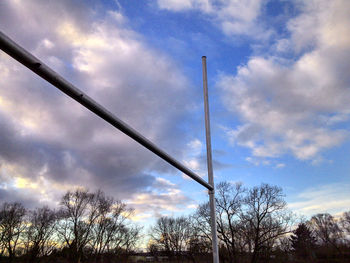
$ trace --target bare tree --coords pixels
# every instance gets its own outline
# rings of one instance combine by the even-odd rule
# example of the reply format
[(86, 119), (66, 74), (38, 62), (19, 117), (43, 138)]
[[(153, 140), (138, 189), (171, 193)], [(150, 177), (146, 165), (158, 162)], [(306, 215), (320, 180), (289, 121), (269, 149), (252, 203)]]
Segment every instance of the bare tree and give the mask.
[(106, 197), (103, 193), (98, 196), (99, 200), (98, 211), (99, 215), (92, 230), (92, 238), (90, 242), (90, 248), (95, 259), (100, 258), (102, 259), (102, 255), (106, 252), (110, 253), (113, 252), (116, 256), (122, 251), (130, 251), (134, 246), (139, 237), (140, 229), (141, 228), (129, 226), (127, 220), (132, 214), (134, 210), (127, 208), (125, 204), (119, 201), (114, 201), (114, 199), (110, 197)]
[(28, 226), (24, 234), (24, 238), (26, 250), (29, 257), (29, 262), (34, 262), (38, 261), (39, 256), (40, 257), (49, 255), (55, 247), (56, 243), (52, 238), (54, 233), (56, 220), (56, 213), (52, 210), (46, 206), (44, 207), (35, 209), (34, 211), (30, 211), (28, 217)]
[(209, 253), (211, 250), (211, 244), (209, 240), (205, 238), (203, 238), (199, 235), (196, 233), (194, 233), (190, 238), (188, 242), (187, 249), (188, 252), (194, 255), (197, 254), (202, 254)]
[(170, 217), (160, 217), (157, 221), (155, 226), (151, 230), (151, 236), (155, 244), (159, 247), (165, 252), (166, 252), (169, 257), (178, 257), (181, 253), (187, 249), (187, 246), (190, 239), (190, 233), (191, 233), (189, 221), (187, 218), (183, 217), (174, 218)]
[(245, 245), (240, 243), (245, 240), (241, 236), (241, 220), (240, 216), (242, 207), (245, 190), (240, 183), (232, 184), (227, 182), (223, 182), (217, 185), (216, 205), (217, 223), (218, 238), (224, 243), (227, 251), (228, 252), (229, 262), (236, 262), (239, 250)]
[(312, 217), (309, 223), (310, 226), (313, 230), (320, 242), (327, 246), (335, 248), (339, 253), (341, 253), (340, 248), (340, 243), (343, 238), (343, 234), (338, 224), (331, 214), (327, 214), (329, 213), (325, 213), (323, 214), (318, 214)]
[(57, 232), (63, 243), (69, 249), (71, 258), (75, 262), (79, 263), (88, 244), (92, 237), (92, 229), (99, 215), (99, 197), (102, 193), (99, 191), (95, 193), (91, 193), (86, 190), (77, 190), (73, 192), (69, 191), (62, 197), (60, 204), (62, 209), (59, 212), (59, 223), (57, 228)]
[(135, 249), (137, 241), (139, 240), (141, 231), (141, 227), (129, 224), (130, 225), (124, 224), (119, 228), (119, 230), (114, 237), (111, 242), (109, 251), (112, 251), (115, 255), (119, 256), (123, 253), (128, 255)]
[(0, 258), (2, 258), (6, 250), (5, 235), (6, 234), (4, 226), (2, 223), (3, 221), (3, 216), (4, 216), (1, 211), (0, 214)]
[(247, 224), (246, 228), (252, 241), (253, 249), (251, 263), (259, 262), (259, 258), (262, 253), (268, 254), (271, 250), (273, 245), (277, 238), (289, 232), (292, 224), (292, 216), (286, 208), (286, 204), (282, 190), (282, 189), (276, 186), (271, 186), (267, 184), (263, 184), (258, 187), (255, 187), (249, 190), (247, 197), (245, 199), (245, 210), (242, 214), (242, 220), (248, 223)]
[(346, 212), (345, 211), (342, 215), (341, 220), (340, 218), (340, 223), (343, 230), (346, 234), (350, 235), (350, 211)]
[(340, 225), (344, 234), (344, 242), (349, 248), (350, 242), (350, 238), (349, 240), (350, 234), (350, 211), (348, 211), (343, 213), (341, 218), (340, 219)]
[(211, 226), (210, 213), (209, 202), (208, 202), (198, 206), (198, 207), (192, 218), (195, 223), (193, 226), (195, 229), (199, 238), (208, 240), (209, 244), (210, 243), (212, 242), (211, 233)]
[(90, 241), (90, 247), (91, 253), (95, 258), (95, 260), (105, 252), (107, 246), (112, 238), (115, 231), (115, 226), (111, 219), (110, 221), (109, 215), (111, 212), (114, 201), (112, 198), (104, 197), (106, 196), (100, 193), (98, 203), (98, 217), (92, 230), (92, 237)]
[(207, 238), (208, 237), (202, 235), (202, 230), (200, 230), (197, 224), (197, 220), (192, 216), (188, 218), (188, 235), (189, 237), (186, 243), (186, 248), (187, 252), (186, 252), (188, 259), (195, 263), (198, 257), (200, 261), (200, 257), (210, 252), (212, 248), (211, 241), (211, 240)]
[[(217, 185), (216, 208), (218, 236), (220, 242), (221, 256), (224, 260), (227, 256), (228, 262), (238, 262), (240, 254), (252, 253), (252, 262), (257, 262), (259, 254), (270, 251), (277, 238), (282, 236), (290, 230), (292, 219), (291, 215), (286, 208), (286, 204), (283, 198), (282, 189), (275, 186), (263, 184), (248, 191), (239, 183), (233, 184), (227, 182), (223, 182)], [(204, 204), (199, 206), (194, 216), (203, 237), (210, 239), (210, 217), (208, 204)]]
[(278, 248), (283, 252), (286, 254), (290, 253), (290, 252), (292, 249), (292, 243), (289, 237), (287, 236), (281, 236), (278, 240)]
[(4, 203), (0, 211), (0, 224), (1, 238), (2, 244), (1, 246), (3, 249), (2, 253), (7, 253), (9, 257), (9, 262), (12, 262), (14, 257), (16, 256), (16, 249), (21, 236), (25, 228), (25, 224), (24, 219), (26, 211), (22, 204), (18, 203)]
[[(221, 257), (225, 257), (223, 251), (227, 252), (229, 261), (231, 262), (237, 259), (237, 250), (241, 248), (241, 231), (240, 216), (242, 203), (245, 191), (241, 183), (233, 184), (226, 182), (222, 182), (216, 186), (216, 206), (217, 228), (219, 241), (226, 247), (220, 251)], [(197, 231), (199, 238), (206, 241), (206, 243), (211, 243), (211, 225), (209, 203), (206, 203), (199, 206), (192, 218), (195, 222), (194, 227)]]

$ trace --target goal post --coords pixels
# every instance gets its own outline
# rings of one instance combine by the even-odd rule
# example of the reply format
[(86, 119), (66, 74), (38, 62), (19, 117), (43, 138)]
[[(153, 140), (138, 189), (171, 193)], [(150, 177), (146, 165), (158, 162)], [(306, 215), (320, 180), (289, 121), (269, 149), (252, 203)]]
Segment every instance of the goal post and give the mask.
[(19, 62), (41, 77), (70, 97), (122, 132), (133, 139), (158, 156), (191, 178), (203, 186), (208, 189), (210, 206), (213, 254), (213, 263), (219, 263), (216, 225), (215, 208), (215, 198), (211, 152), (210, 129), (209, 112), (207, 82), (206, 57), (202, 57), (203, 73), (204, 102), (205, 106), (205, 116), (206, 136), (207, 150), (208, 172), (209, 183), (204, 180), (199, 176), (160, 148), (141, 134), (113, 114), (93, 99), (79, 89), (33, 55), (8, 37), (4, 33), (0, 31), (0, 49)]

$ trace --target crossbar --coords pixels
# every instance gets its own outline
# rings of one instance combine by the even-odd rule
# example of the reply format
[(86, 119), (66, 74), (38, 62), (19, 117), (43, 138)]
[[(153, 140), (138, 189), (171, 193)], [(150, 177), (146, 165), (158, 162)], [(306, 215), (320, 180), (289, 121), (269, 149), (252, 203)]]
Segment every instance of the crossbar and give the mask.
[(86, 94), (76, 87), (38, 59), (33, 55), (17, 44), (2, 32), (0, 30), (0, 49), (16, 60), (47, 81), (67, 95), (119, 130), (136, 141), (155, 154), (205, 187), (210, 191), (214, 190), (214, 187), (205, 181), (196, 174), (174, 158), (158, 147), (152, 142), (138, 132), (113, 114)]

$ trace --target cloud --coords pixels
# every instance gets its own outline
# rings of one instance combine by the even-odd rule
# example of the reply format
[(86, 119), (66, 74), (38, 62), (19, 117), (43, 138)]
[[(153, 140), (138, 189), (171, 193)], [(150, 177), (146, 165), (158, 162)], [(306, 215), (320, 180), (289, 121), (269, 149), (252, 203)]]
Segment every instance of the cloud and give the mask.
[(281, 163), (276, 160), (270, 158), (258, 157), (254, 157), (250, 156), (245, 158), (246, 161), (254, 165), (255, 166), (267, 166), (279, 169), (283, 168), (287, 165), (285, 163)]
[[(93, 8), (89, 8), (82, 2), (78, 3), (69, 1), (2, 1), (0, 10), (1, 28), (7, 34), (123, 120), (128, 123), (171, 154), (181, 159), (191, 137), (182, 133), (177, 123), (185, 125), (189, 118), (190, 103), (187, 98), (191, 97), (190, 83), (170, 58), (160, 52), (149, 47), (140, 35), (129, 29), (122, 13), (115, 10), (97, 14)], [(99, 188), (119, 199), (127, 199), (142, 193), (158, 180), (150, 172), (167, 173), (176, 173), (176, 170), (128, 138), (33, 74), (5, 54), (0, 52), (0, 137), (0, 161), (3, 177), (7, 177), (7, 183), (2, 190), (4, 199), (11, 192), (21, 188), (20, 200), (24, 194), (33, 196), (33, 205), (44, 198), (44, 194), (36, 190), (41, 188), (50, 189), (55, 193), (48, 196), (53, 203), (66, 189), (81, 185), (93, 190)], [(182, 200), (174, 198), (174, 204)]]
[(348, 2), (343, 0), (336, 0), (331, 2), (324, 0), (319, 1), (315, 0), (309, 1), (298, 1), (298, 7), (301, 11), (300, 15), (290, 20), (287, 24), (287, 26), (291, 34), (291, 40), (293, 43), (296, 50), (298, 51), (315, 46), (324, 47), (349, 47), (350, 39), (348, 32), (349, 20), (348, 18), (349, 6)]
[(157, 3), (160, 9), (176, 12), (193, 11), (198, 11), (206, 18), (210, 20), (222, 30), (225, 35), (232, 36), (238, 35), (241, 36), (247, 36), (251, 38), (263, 40), (268, 38), (274, 33), (269, 29), (267, 29), (260, 18), (263, 13), (263, 8), (267, 1), (263, 0), (248, 0), (242, 1), (230, 0), (226, 1), (204, 0), (158, 0)]
[[(204, 148), (202, 142), (198, 139), (196, 138), (189, 142), (188, 145), (189, 150), (184, 157), (185, 157), (183, 161), (185, 165), (198, 174), (199, 176), (204, 177), (206, 173), (204, 168), (205, 168), (204, 164), (206, 163), (199, 159), (201, 159), (201, 155), (203, 155)], [(186, 175), (184, 179), (189, 179)]]
[[(207, 164), (206, 147), (198, 138), (191, 140), (187, 145), (189, 150), (184, 154), (184, 158), (183, 163), (188, 167), (195, 172), (200, 176), (206, 180), (207, 180)], [(212, 161), (214, 173), (222, 169), (228, 168), (230, 165), (222, 162), (215, 158)], [(214, 157), (219, 155), (223, 153), (214, 150), (213, 155)], [(189, 177), (184, 175), (185, 179), (191, 180)]]
[(164, 9), (175, 11), (179, 11), (191, 9), (196, 7), (199, 8), (203, 8), (207, 1), (197, 0), (159, 0), (157, 1), (159, 8)]
[[(227, 134), (231, 142), (251, 149), (253, 156), (258, 157), (279, 157), (285, 154), (293, 154), (297, 159), (304, 160), (320, 158), (321, 152), (340, 144), (348, 137), (348, 132), (340, 126), (348, 120), (350, 109), (349, 102), (350, 96), (350, 80), (348, 72), (350, 65), (350, 39), (349, 34), (341, 34), (345, 28), (350, 28), (350, 19), (348, 15), (350, 8), (349, 1), (306, 1), (299, 3), (300, 14), (287, 22), (290, 33), (290, 38), (275, 39), (278, 44), (282, 40), (285, 46), (294, 47), (294, 50), (284, 50), (288, 53), (281, 53), (281, 47), (274, 46), (275, 49), (264, 55), (251, 57), (247, 63), (238, 67), (235, 75), (222, 74), (217, 83), (222, 92), (223, 100), (228, 110), (234, 114), (239, 116), (242, 124), (236, 128), (227, 130)], [(289, 58), (296, 55), (297, 59)], [(337, 32), (339, 37), (334, 36)]]
[(330, 184), (306, 189), (302, 192), (292, 201), (288, 203), (289, 208), (290, 208), (294, 211), (306, 216), (311, 216), (317, 213), (328, 213), (333, 214), (343, 212), (349, 210), (350, 202), (350, 198), (348, 195), (349, 184), (343, 184), (337, 183), (335, 184)]
[(136, 194), (133, 198), (127, 201), (128, 204), (135, 209), (137, 215), (133, 220), (142, 220), (146, 219), (150, 217), (158, 217), (163, 216), (169, 213), (182, 212), (187, 208), (191, 208), (195, 205), (190, 198), (186, 197), (181, 191), (178, 186), (165, 179), (157, 177), (155, 181), (148, 191)]
[(278, 168), (284, 168), (286, 165), (283, 163), (278, 163), (278, 165), (277, 163), (275, 167)]
[(246, 157), (245, 160), (250, 163), (251, 163), (256, 166), (260, 166), (261, 165), (266, 166), (271, 165), (271, 161), (259, 158), (250, 157)]

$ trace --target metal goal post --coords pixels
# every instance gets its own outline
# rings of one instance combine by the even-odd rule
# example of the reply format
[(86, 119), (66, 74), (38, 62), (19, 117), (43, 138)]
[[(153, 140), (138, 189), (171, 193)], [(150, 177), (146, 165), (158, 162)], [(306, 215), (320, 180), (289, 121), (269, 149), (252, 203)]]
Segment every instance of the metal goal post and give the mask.
[(0, 49), (19, 62), (41, 77), (70, 97), (122, 132), (133, 139), (158, 156), (209, 190), (209, 196), (212, 238), (213, 262), (219, 263), (218, 245), (216, 225), (215, 202), (215, 198), (213, 174), (211, 149), (210, 128), (207, 80), (206, 56), (202, 56), (203, 78), (204, 104), (205, 114), (206, 139), (207, 151), (208, 178), (209, 184), (204, 180), (177, 160), (168, 154), (142, 135), (94, 100), (61, 76), (33, 55), (8, 37), (4, 33), (0, 31)]

